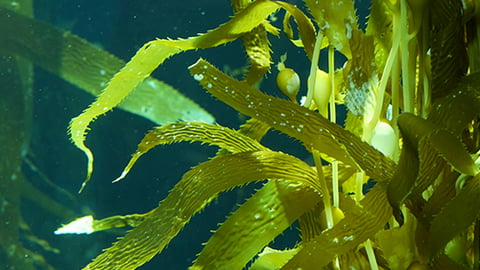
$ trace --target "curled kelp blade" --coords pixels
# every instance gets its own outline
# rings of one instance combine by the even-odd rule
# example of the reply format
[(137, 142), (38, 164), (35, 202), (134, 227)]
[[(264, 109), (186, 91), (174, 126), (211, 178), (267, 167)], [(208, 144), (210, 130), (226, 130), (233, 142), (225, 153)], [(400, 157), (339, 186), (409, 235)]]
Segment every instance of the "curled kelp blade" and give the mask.
[(130, 270), (141, 266), (163, 250), (167, 244), (171, 241), (188, 222), (193, 215), (204, 208), (210, 201), (217, 197), (218, 193), (249, 182), (267, 179), (274, 180), (288, 179), (299, 184), (307, 186), (321, 194), (318, 185), (310, 180), (316, 178), (316, 173), (309, 165), (294, 157), (283, 153), (271, 151), (258, 151), (254, 152), (245, 152), (219, 156), (196, 166), (186, 173), (170, 192), (166, 199), (160, 202), (159, 206), (139, 225), (101, 254), (83, 269), (121, 269)]
[(441, 252), (447, 243), (454, 237), (462, 232), (466, 231), (467, 227), (471, 225), (478, 217), (480, 213), (480, 174), (477, 174), (476, 176), (469, 180), (459, 193), (441, 210), (439, 214), (434, 217), (431, 223), (430, 232), (430, 244), (432, 255), (436, 255)]
[(353, 249), (368, 239), (373, 237), (375, 233), (384, 228), (385, 224), (391, 216), (392, 212), (387, 200), (383, 185), (379, 183), (369, 192), (365, 196), (361, 202), (362, 208), (351, 204), (356, 209), (351, 209), (345, 213), (345, 217), (331, 229), (323, 232), (309, 241), (303, 242), (298, 253), (281, 269), (320, 269), (330, 263), (338, 255), (344, 254)]
[(94, 102), (78, 116), (72, 119), (69, 128), (69, 133), (74, 144), (86, 154), (88, 160), (87, 169), (87, 175), (80, 191), (84, 188), (91, 176), (93, 169), (93, 156), (90, 150), (85, 144), (85, 138), (89, 124), (99, 116), (104, 114), (117, 105), (138, 85), (143, 81), (161, 64), (168, 58), (183, 51), (204, 48), (211, 48), (234, 40), (263, 23), (267, 16), (279, 8), (284, 8), (293, 15), (297, 22), (306, 53), (310, 56), (313, 49), (313, 41), (315, 37), (315, 31), (308, 17), (296, 7), (287, 3), (265, 0), (257, 0), (240, 11), (228, 22), (204, 34), (186, 39), (173, 40), (169, 39), (159, 39), (146, 43), (133, 57), (111, 80)]
[(220, 71), (204, 59), (200, 59), (193, 65), (189, 67), (192, 76), (211, 94), (242, 113), (265, 122), (273, 128), (301, 141), (308, 149), (314, 148), (348, 165), (355, 167), (359, 166), (365, 170), (366, 174), (378, 181), (383, 181), (390, 179), (395, 167), (393, 161), (388, 158), (358, 137), (326, 119), (319, 114), (291, 102), (267, 95), (243, 82), (233, 79)]
[(435, 180), (443, 168), (444, 163), (441, 159), (445, 160), (458, 171), (467, 175), (474, 175), (478, 173), (478, 170), (472, 159), (462, 143), (451, 133), (441, 128), (429, 121), (409, 113), (404, 113), (398, 117), (397, 122), (401, 131), (404, 143), (398, 166), (394, 176), (388, 184), (387, 192), (389, 200), (395, 210), (397, 219), (402, 224), (399, 208), (409, 196), (420, 193)]
[(268, 150), (258, 142), (258, 141), (231, 129), (218, 125), (194, 122), (179, 122), (177, 123), (160, 126), (148, 132), (139, 144), (136, 151), (123, 171), (121, 175), (114, 182), (121, 180), (126, 176), (138, 159), (144, 154), (156, 146), (166, 144), (176, 143), (184, 141), (195, 142), (200, 142), (218, 146), (227, 151), (234, 153), (251, 151)]
[(207, 242), (205, 247), (199, 255), (191, 269), (241, 269), (265, 247), (286, 229), (305, 212), (313, 207), (321, 200), (321, 196), (305, 186), (297, 182), (285, 181), (272, 181), (267, 183), (226, 220)]

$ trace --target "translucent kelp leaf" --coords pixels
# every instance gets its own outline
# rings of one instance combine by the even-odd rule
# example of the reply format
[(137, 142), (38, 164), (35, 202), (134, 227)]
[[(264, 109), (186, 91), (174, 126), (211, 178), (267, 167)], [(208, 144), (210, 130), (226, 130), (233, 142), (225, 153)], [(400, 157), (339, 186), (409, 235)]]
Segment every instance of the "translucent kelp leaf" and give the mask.
[(345, 94), (345, 104), (350, 112), (356, 116), (362, 119), (364, 123), (370, 123), (374, 117), (377, 95), (376, 90), (378, 87), (378, 76), (375, 63), (370, 60), (375, 57), (373, 37), (364, 35), (362, 31), (358, 30), (352, 30), (352, 37), (349, 42), (352, 53), (352, 58), (348, 61), (344, 70), (344, 82), (343, 80), (342, 90)]
[(93, 156), (90, 150), (84, 143), (86, 134), (89, 124), (99, 116), (104, 114), (112, 108), (118, 105), (134, 88), (146, 78), (162, 63), (168, 58), (183, 51), (202, 48), (211, 48), (232, 41), (249, 32), (263, 22), (267, 16), (279, 8), (284, 8), (293, 15), (297, 22), (306, 53), (312, 55), (315, 36), (315, 31), (308, 17), (296, 7), (287, 3), (265, 0), (257, 0), (237, 13), (231, 20), (215, 29), (195, 37), (175, 40), (167, 39), (159, 39), (146, 43), (135, 55), (111, 80), (107, 86), (92, 104), (80, 115), (72, 119), (69, 130), (73, 143), (84, 152), (88, 159), (86, 179), (82, 185), (81, 191), (89, 180), (93, 169)]
[(388, 7), (387, 2), (383, 0), (372, 0), (371, 3), (370, 12), (367, 23), (366, 34), (374, 37), (375, 47), (375, 61), (378, 66), (379, 64), (379, 69), (383, 69), (383, 65), (386, 61), (388, 55), (391, 48), (392, 42), (392, 27), (393, 21), (391, 12)]
[(313, 207), (321, 200), (321, 196), (311, 190), (304, 185), (289, 181), (276, 181), (267, 183), (225, 221), (207, 242), (205, 247), (199, 255), (191, 269), (241, 269), (268, 244), (272, 241), (286, 229), (305, 212)]
[(166, 199), (160, 202), (159, 206), (139, 225), (101, 254), (83, 269), (122, 269), (126, 270), (135, 269), (148, 261), (158, 253), (162, 251), (165, 247), (189, 221), (194, 214), (201, 210), (212, 200), (217, 197), (218, 193), (249, 182), (267, 179), (274, 180), (281, 180), (288, 179), (294, 183), (307, 186), (319, 192), (319, 188), (316, 183), (311, 183), (311, 179), (316, 179), (316, 173), (304, 162), (292, 156), (283, 153), (271, 151), (257, 151), (218, 156), (196, 166), (186, 173), (170, 192)]
[[(105, 87), (111, 77), (125, 65), (124, 61), (105, 51), (83, 39), (68, 32), (39, 21), (25, 17), (11, 11), (0, 9), (0, 33), (3, 41), (0, 50), (9, 53), (21, 56), (27, 59), (91, 94), (96, 95), (100, 94), (101, 89)], [(122, 109), (150, 120), (157, 124), (163, 124), (181, 120), (187, 121), (193, 120), (211, 123), (215, 120), (208, 112), (167, 84), (150, 77), (137, 87), (135, 91), (118, 106)]]
[(297, 251), (297, 249), (278, 250), (267, 247), (259, 254), (259, 256), (254, 262), (248, 270), (261, 270), (276, 269), (280, 269)]
[(357, 167), (357, 163), (371, 177), (378, 181), (383, 181), (391, 178), (395, 165), (392, 161), (356, 136), (318, 114), (312, 111), (291, 102), (267, 95), (243, 82), (238, 81), (224, 74), (205, 60), (201, 59), (189, 68), (191, 73), (208, 92), (242, 113), (260, 120), (268, 124), (273, 128), (301, 141), (308, 149), (313, 148), (349, 165)]
[(109, 217), (99, 220), (95, 220), (91, 215), (78, 218), (71, 222), (67, 224), (63, 225), (53, 233), (57, 235), (62, 234), (90, 234), (94, 232), (116, 228), (119, 228), (128, 226), (135, 227), (145, 220), (145, 219), (149, 213), (143, 214), (134, 214), (122, 216), (113, 216)]
[(299, 251), (283, 269), (320, 269), (328, 264), (337, 256), (352, 250), (369, 238), (372, 238), (379, 230), (383, 229), (391, 214), (391, 209), (388, 203), (384, 190), (384, 186), (377, 184), (371, 191), (367, 193), (361, 203), (363, 208), (350, 204), (356, 208), (345, 212), (345, 218), (343, 219), (331, 229), (326, 231), (309, 241), (303, 243)]
[(325, 31), (325, 35), (338, 51), (342, 52), (347, 58), (351, 58), (352, 54), (349, 45), (349, 40), (352, 36), (352, 31), (358, 29), (357, 22), (357, 18), (355, 13), (353, 0), (334, 0), (328, 1), (306, 0), (304, 1), (310, 12), (319, 26), (321, 31)]
[(120, 176), (114, 182), (118, 181), (124, 178), (139, 158), (144, 154), (156, 146), (159, 145), (175, 143), (185, 141), (196, 142), (200, 142), (218, 146), (225, 150), (235, 153), (242, 152), (263, 150), (267, 149), (257, 141), (228, 128), (221, 126), (211, 124), (190, 122), (180, 122), (174, 124), (166, 125), (158, 127), (148, 132), (139, 144), (136, 151)]
[(433, 255), (440, 253), (448, 242), (455, 236), (464, 231), (477, 219), (480, 213), (480, 174), (477, 174), (474, 178), (470, 179), (463, 188), (452, 201), (449, 202), (432, 221), (430, 229), (430, 244)]

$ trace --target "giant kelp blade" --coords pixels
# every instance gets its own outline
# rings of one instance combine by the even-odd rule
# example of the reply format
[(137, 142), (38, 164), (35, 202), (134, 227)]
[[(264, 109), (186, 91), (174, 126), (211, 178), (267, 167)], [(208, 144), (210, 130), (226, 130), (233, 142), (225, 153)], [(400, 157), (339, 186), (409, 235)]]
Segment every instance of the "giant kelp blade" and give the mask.
[(215, 29), (199, 36), (186, 39), (170, 40), (172, 39), (159, 39), (146, 43), (133, 57), (110, 81), (107, 86), (92, 104), (78, 116), (72, 119), (69, 130), (73, 143), (86, 154), (88, 160), (87, 169), (87, 175), (80, 191), (83, 189), (90, 178), (93, 170), (93, 155), (90, 150), (85, 144), (85, 138), (89, 124), (99, 116), (104, 114), (112, 108), (118, 105), (124, 98), (128, 96), (133, 89), (143, 81), (161, 64), (168, 58), (183, 51), (202, 48), (208, 48), (217, 46), (231, 41), (236, 39), (244, 34), (249, 32), (263, 22), (267, 16), (279, 8), (282, 7), (291, 12), (298, 21), (303, 23), (299, 23), (299, 27), (305, 44), (311, 46), (304, 46), (307, 54), (312, 51), (313, 45), (307, 42), (314, 37), (314, 29), (307, 17), (297, 8), (287, 3), (264, 0), (259, 0), (254, 2), (236, 14), (231, 20)]
[(191, 268), (192, 269), (241, 269), (268, 244), (292, 224), (298, 217), (311, 208), (321, 200), (321, 196), (305, 186), (293, 181), (272, 181), (267, 183), (225, 221), (209, 240)]
[(330, 43), (334, 45), (336, 49), (343, 53), (347, 58), (351, 58), (352, 54), (350, 50), (349, 40), (352, 36), (352, 30), (358, 30), (357, 19), (354, 8), (354, 4), (352, 0), (334, 0), (326, 1), (304, 0), (304, 1), (310, 12), (319, 26), (321, 31), (325, 31), (325, 36), (328, 38)]
[(309, 241), (303, 243), (299, 251), (282, 269), (303, 269), (307, 270), (320, 269), (333, 261), (336, 255), (344, 254), (355, 248), (369, 238), (373, 237), (375, 233), (382, 229), (391, 216), (391, 209), (388, 203), (383, 186), (380, 183), (369, 192), (361, 202), (362, 208), (356, 206), (356, 209), (351, 209), (340, 222), (331, 229), (323, 232)]
[(393, 161), (389, 159), (356, 136), (313, 111), (284, 100), (267, 95), (243, 82), (238, 81), (224, 74), (204, 59), (201, 59), (189, 68), (191, 73), (208, 92), (242, 113), (260, 120), (268, 124), (273, 128), (301, 141), (308, 148), (314, 148), (346, 164), (357, 167), (357, 163), (371, 177), (378, 181), (390, 179), (395, 167)]
[(225, 127), (211, 124), (192, 122), (180, 122), (172, 124), (157, 127), (147, 133), (139, 144), (136, 151), (123, 171), (120, 177), (114, 180), (114, 182), (121, 180), (126, 176), (139, 158), (150, 150), (158, 145), (170, 144), (184, 141), (195, 142), (200, 142), (218, 146), (231, 153), (245, 152), (249, 151), (268, 150), (257, 141), (245, 135)]
[[(1, 51), (21, 56), (27, 59), (91, 94), (98, 95), (103, 87), (108, 83), (109, 79), (125, 65), (124, 61), (77, 36), (48, 24), (29, 18), (5, 9), (0, 9), (0, 32), (3, 41), (0, 47)], [(123, 102), (119, 104), (119, 108), (141, 116), (158, 124), (163, 124), (181, 120), (187, 121), (193, 120), (211, 123), (215, 120), (210, 114), (172, 87), (153, 78), (148, 78)]]
[(469, 123), (477, 117), (480, 113), (480, 73), (474, 73), (465, 77), (451, 90), (449, 94), (436, 100), (432, 105), (432, 109), (427, 119), (439, 126), (447, 130), (456, 136), (459, 136)]
[(441, 0), (431, 1), (429, 5), (429, 9), (431, 21), (431, 50), (432, 96), (433, 101), (438, 98), (448, 94), (462, 77), (466, 74), (468, 67), (468, 59), (465, 45), (464, 28), (462, 21), (462, 15), (463, 9), (461, 1)]
[(147, 219), (131, 231), (123, 238), (97, 257), (83, 269), (120, 269), (124, 270), (135, 269), (148, 261), (158, 253), (162, 251), (169, 242), (174, 238), (190, 219), (193, 215), (202, 209), (213, 199), (217, 197), (218, 193), (249, 182), (267, 179), (274, 180), (288, 179), (291, 181), (306, 185), (319, 192), (319, 188), (316, 183), (312, 183), (310, 179), (315, 179), (316, 173), (304, 162), (292, 156), (278, 152), (268, 151), (254, 151), (220, 156), (196, 166), (186, 173), (155, 210), (148, 215)]
[(467, 182), (467, 183), (454, 199), (448, 203), (432, 221), (430, 231), (430, 243), (432, 254), (437, 254), (441, 252), (445, 246), (453, 237), (466, 230), (478, 217), (480, 213), (480, 174), (478, 174)]

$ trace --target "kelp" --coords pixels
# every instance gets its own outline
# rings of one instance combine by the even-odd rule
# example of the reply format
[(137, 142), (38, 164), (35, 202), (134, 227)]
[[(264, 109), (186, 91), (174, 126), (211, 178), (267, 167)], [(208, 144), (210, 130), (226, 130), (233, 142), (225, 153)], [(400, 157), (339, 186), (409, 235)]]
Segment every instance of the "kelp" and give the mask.
[(97, 98), (95, 102), (81, 114), (72, 120), (69, 127), (69, 131), (72, 140), (77, 147), (84, 152), (88, 159), (86, 179), (82, 185), (80, 192), (85, 187), (91, 176), (93, 168), (93, 156), (90, 150), (84, 144), (86, 132), (89, 124), (99, 116), (104, 114), (117, 105), (139, 84), (147, 78), (153, 71), (156, 68), (168, 58), (183, 51), (204, 48), (214, 47), (231, 41), (250, 31), (262, 23), (267, 16), (279, 8), (282, 7), (289, 11), (297, 20), (307, 54), (311, 55), (313, 47), (313, 42), (308, 42), (314, 39), (314, 30), (309, 20), (295, 7), (287, 3), (264, 0), (260, 0), (253, 3), (246, 8), (237, 13), (233, 19), (219, 27), (211, 31), (193, 38), (175, 40), (165, 39), (159, 39), (145, 44), (136, 54), (112, 79), (107, 86)]
[[(138, 158), (156, 146), (185, 141), (204, 143), (220, 147), (215, 157), (191, 168), (155, 209), (143, 216), (126, 235), (87, 265), (84, 269), (135, 269), (163, 250), (189, 221), (220, 193), (248, 183), (262, 181), (262, 187), (224, 221), (213, 234), (190, 269), (240, 269), (245, 267), (275, 269), (317, 269), (330, 266), (336, 269), (368, 265), (373, 269), (410, 267), (455, 268), (478, 265), (478, 233), (469, 228), (477, 227), (479, 170), (475, 145), (466, 148), (464, 138), (474, 138), (478, 132), (480, 75), (474, 73), (466, 76), (464, 32), (460, 31), (475, 9), (469, 6), (468, 18), (462, 17), (461, 1), (419, 2), (405, 1), (373, 1), (366, 33), (359, 29), (352, 1), (304, 1), (311, 14), (312, 20), (299, 9), (280, 1), (257, 0), (233, 1), (234, 16), (226, 23), (204, 34), (186, 39), (158, 39), (145, 44), (130, 61), (115, 75), (95, 102), (71, 123), (70, 130), (73, 142), (89, 157), (86, 183), (91, 175), (93, 156), (84, 143), (87, 128), (93, 120), (115, 106), (166, 59), (183, 51), (217, 46), (241, 37), (251, 66), (241, 82), (229, 76), (202, 58), (188, 68), (192, 77), (210, 94), (250, 118), (238, 131), (215, 124), (180, 122), (156, 127), (147, 133), (117, 181), (126, 177)], [(315, 93), (320, 96), (341, 92), (336, 87), (341, 86), (350, 115), (359, 117), (345, 128), (335, 123), (335, 98), (330, 99), (330, 115), (313, 110), (308, 102), (297, 104), (296, 97), (286, 100), (265, 94), (258, 83), (269, 70), (271, 58), (267, 33), (278, 34), (278, 29), (266, 18), (280, 8), (286, 9), (282, 29), (289, 40), (304, 48), (306, 57), (312, 62), (311, 75), (316, 74), (319, 50), (328, 44), (329, 60), (329, 79), (335, 80), (327, 93)], [(303, 144), (313, 157), (315, 167), (292, 155), (271, 150), (259, 142), (270, 129), (281, 132)], [(302, 238), (294, 248), (274, 251), (267, 245), (297, 220)], [(387, 126), (389, 138), (380, 139), (394, 145), (394, 151), (386, 156), (372, 145), (382, 134)], [(334, 71), (335, 50), (347, 57), (347, 64)], [(406, 237), (405, 241), (385, 241), (388, 235)], [(299, 40), (295, 40), (291, 21), (292, 16), (296, 22)], [(342, 192), (332, 185), (348, 183)], [(342, 217), (333, 221), (332, 207)], [(308, 84), (308, 96), (315, 91), (314, 84)], [(395, 256), (396, 244), (403, 256)], [(340, 199), (332, 205), (331, 196)], [(119, 222), (122, 217), (111, 217)], [(382, 248), (389, 251), (382, 255)]]

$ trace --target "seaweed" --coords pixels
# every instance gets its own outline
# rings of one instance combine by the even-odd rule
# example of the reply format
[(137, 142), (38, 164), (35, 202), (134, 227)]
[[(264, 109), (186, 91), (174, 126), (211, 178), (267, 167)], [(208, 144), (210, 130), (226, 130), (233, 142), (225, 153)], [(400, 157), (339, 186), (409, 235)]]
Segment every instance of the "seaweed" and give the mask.
[[(479, 152), (480, 79), (477, 56), (479, 7), (477, 2), (451, 0), (429, 1), (373, 1), (366, 31), (359, 28), (353, 1), (305, 1), (306, 11), (282, 1), (263, 0), (249, 1), (232, 0), (234, 15), (225, 23), (203, 34), (185, 39), (157, 39), (146, 43), (110, 80), (94, 102), (71, 122), (68, 130), (73, 144), (87, 155), (87, 174), (80, 191), (86, 189), (93, 171), (93, 154), (84, 142), (91, 122), (118, 105), (164, 61), (184, 51), (213, 48), (241, 38), (250, 64), (242, 79), (233, 78), (202, 57), (188, 67), (191, 77), (208, 93), (250, 119), (236, 130), (219, 124), (190, 121), (180, 121), (155, 127), (146, 134), (123, 171), (113, 182), (126, 181), (137, 160), (156, 146), (188, 141), (218, 146), (219, 150), (215, 156), (189, 169), (157, 207), (146, 213), (110, 217), (96, 221), (91, 216), (79, 219), (58, 229), (57, 233), (89, 233), (125, 226), (133, 227), (83, 269), (137, 269), (162, 251), (192, 219), (221, 193), (254, 182), (260, 182), (261, 187), (217, 228), (191, 265), (191, 269), (361, 269), (477, 269), (479, 265)], [(305, 57), (311, 63), (305, 98), (300, 99), (295, 90), (284, 99), (263, 91), (262, 79), (268, 79), (272, 61), (271, 51), (277, 52), (268, 39), (269, 33), (284, 38), (282, 32), (293, 45), (303, 48)], [(271, 130), (276, 130), (301, 143), (312, 158), (312, 164), (293, 155), (268, 148), (260, 141)], [(272, 249), (269, 244), (297, 221), (301, 240), (294, 248)], [(345, 104), (348, 116), (343, 126), (336, 123), (339, 104)], [(319, 70), (320, 50), (327, 51), (328, 70)], [(284, 14), (283, 24), (277, 27), (271, 15), (279, 16), (280, 8)], [(337, 69), (334, 62), (340, 53), (346, 58), (346, 64)], [(285, 67), (287, 59), (283, 58), (279, 66)], [(82, 224), (81, 230), (72, 226)]]

